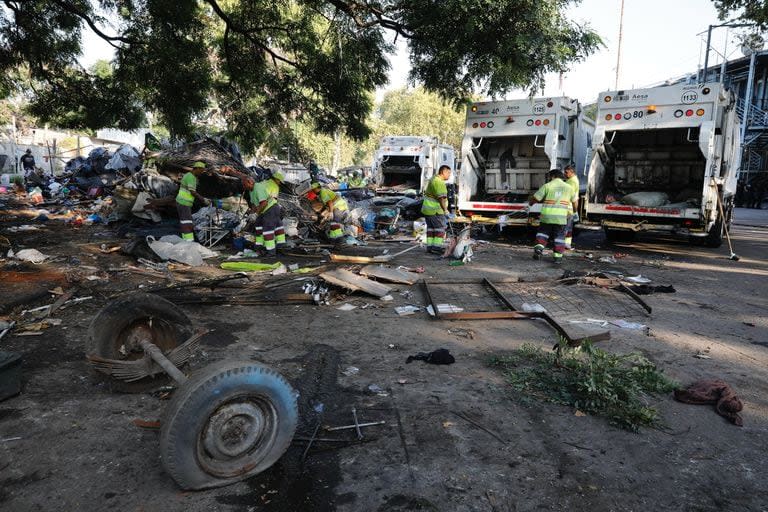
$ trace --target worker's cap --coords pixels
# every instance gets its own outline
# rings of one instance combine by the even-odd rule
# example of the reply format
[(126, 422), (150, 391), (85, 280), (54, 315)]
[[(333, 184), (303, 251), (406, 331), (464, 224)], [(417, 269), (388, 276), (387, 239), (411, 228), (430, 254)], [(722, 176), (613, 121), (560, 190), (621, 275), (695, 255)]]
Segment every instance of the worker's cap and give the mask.
[(196, 169), (199, 168), (203, 168), (204, 170), (207, 166), (206, 163), (201, 161), (198, 161), (194, 163), (192, 167)]
[(271, 175), (272, 179), (282, 182), (284, 182), (285, 178), (284, 174), (280, 171), (272, 171)]
[(320, 183), (316, 182), (312, 182), (310, 186), (311, 186), (312, 189), (320, 189), (321, 187)]
[(31, 149), (29, 148), (27, 148), (25, 152), (27, 153), (31, 153)]

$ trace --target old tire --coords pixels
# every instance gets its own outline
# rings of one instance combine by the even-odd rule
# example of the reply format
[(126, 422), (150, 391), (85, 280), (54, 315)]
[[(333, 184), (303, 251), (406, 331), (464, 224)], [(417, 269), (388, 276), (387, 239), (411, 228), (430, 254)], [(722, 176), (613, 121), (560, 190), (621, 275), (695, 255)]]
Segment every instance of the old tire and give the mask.
[[(121, 360), (135, 360), (143, 357), (143, 352), (137, 340), (143, 338), (149, 339), (165, 353), (169, 352), (185, 340), (191, 327), (190, 319), (173, 303), (156, 295), (144, 293), (136, 293), (115, 300), (103, 308), (91, 322), (85, 349), (87, 355), (95, 355), (103, 358)], [(164, 374), (129, 383), (114, 380), (110, 381), (113, 390), (124, 392), (142, 392), (169, 383), (169, 378)]]
[(196, 373), (176, 391), (164, 414), (161, 425), (160, 450), (163, 466), (180, 487), (187, 490), (203, 489), (224, 486), (260, 473), (273, 465), (284, 453), (292, 441), (298, 421), (296, 394), (290, 384), (276, 371), (264, 365), (250, 362), (225, 361), (207, 367)]

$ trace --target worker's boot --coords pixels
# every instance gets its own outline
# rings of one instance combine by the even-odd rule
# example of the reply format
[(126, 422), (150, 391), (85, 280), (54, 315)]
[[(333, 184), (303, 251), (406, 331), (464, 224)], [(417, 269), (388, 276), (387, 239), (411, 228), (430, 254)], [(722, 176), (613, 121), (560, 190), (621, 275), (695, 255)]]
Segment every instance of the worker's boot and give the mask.
[(542, 258), (542, 251), (540, 250), (534, 249), (533, 256), (532, 256), (534, 260), (541, 260)]

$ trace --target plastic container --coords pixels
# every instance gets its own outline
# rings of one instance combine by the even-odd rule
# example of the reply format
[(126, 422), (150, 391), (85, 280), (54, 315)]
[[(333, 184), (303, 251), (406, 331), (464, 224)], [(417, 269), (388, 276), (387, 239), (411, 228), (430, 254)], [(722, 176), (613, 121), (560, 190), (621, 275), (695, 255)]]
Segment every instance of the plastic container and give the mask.
[(39, 187), (35, 187), (27, 192), (28, 197), (33, 204), (38, 204), (43, 203), (44, 199), (42, 191)]

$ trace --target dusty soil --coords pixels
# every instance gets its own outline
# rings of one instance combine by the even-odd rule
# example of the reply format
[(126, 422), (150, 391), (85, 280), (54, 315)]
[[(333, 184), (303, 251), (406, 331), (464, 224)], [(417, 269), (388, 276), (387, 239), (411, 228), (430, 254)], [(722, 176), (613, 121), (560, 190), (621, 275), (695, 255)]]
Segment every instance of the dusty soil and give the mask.
[[(36, 336), (9, 336), (0, 341), (0, 349), (20, 352), (24, 358), (23, 394), (0, 403), (0, 506), (3, 510), (356, 511), (692, 510), (766, 510), (768, 498), (766, 447), (768, 443), (768, 265), (768, 229), (740, 225), (734, 232), (739, 262), (727, 260), (728, 250), (695, 248), (679, 240), (643, 238), (631, 244), (607, 245), (600, 234), (581, 234), (576, 240), (579, 251), (569, 256), (563, 267), (570, 270), (616, 270), (674, 285), (678, 293), (649, 295), (652, 316), (628, 318), (649, 325), (649, 332), (611, 328), (612, 339), (599, 345), (614, 352), (640, 351), (682, 384), (702, 378), (720, 378), (732, 385), (744, 403), (744, 428), (730, 425), (709, 406), (684, 405), (667, 396), (652, 401), (664, 418), (665, 428), (632, 433), (612, 427), (602, 418), (576, 416), (573, 409), (515, 397), (487, 360), (528, 342), (551, 348), (557, 337), (544, 322), (501, 320), (440, 322), (423, 313), (398, 318), (393, 308), (407, 303), (425, 304), (421, 286), (396, 285), (392, 303), (354, 293), (345, 300), (362, 307), (346, 312), (331, 306), (187, 306), (183, 308), (197, 325), (213, 328), (190, 366), (195, 369), (225, 358), (266, 362), (284, 374), (299, 392), (300, 422), (296, 438), (310, 437), (316, 425), (352, 424), (351, 407), (355, 406), (361, 421), (385, 421), (386, 425), (367, 428), (360, 444), (351, 430), (334, 435), (351, 443), (317, 443), (302, 461), (306, 443), (297, 439), (279, 463), (260, 475), (229, 487), (199, 492), (182, 492), (160, 466), (158, 432), (134, 426), (133, 419), (155, 420), (161, 417), (168, 393), (118, 394), (94, 374), (83, 356), (88, 323), (113, 292), (164, 283), (164, 278), (103, 270), (134, 261), (123, 255), (98, 253), (98, 244), (115, 242), (108, 229), (92, 227), (75, 231), (50, 222), (42, 234), (5, 234), (16, 247), (30, 246), (61, 257), (58, 263), (5, 269), (1, 272), (28, 272), (30, 279), (0, 278), (5, 313), (53, 302), (46, 290), (59, 285), (96, 298), (53, 314), (64, 321)], [(425, 266), (428, 281), (559, 277), (550, 263), (532, 261), (527, 242), (515, 234), (499, 237), (480, 247), (472, 265), (455, 267), (415, 250), (397, 263)], [(445, 347), (457, 357), (454, 365), (404, 364), (408, 355)], [(595, 263), (600, 256), (627, 253), (614, 264)], [(40, 273), (63, 275), (64, 281), (48, 282)], [(385, 390), (377, 395), (367, 389), (372, 383)], [(343, 373), (350, 365), (360, 369), (355, 375)], [(90, 281), (87, 274), (105, 278)]]

